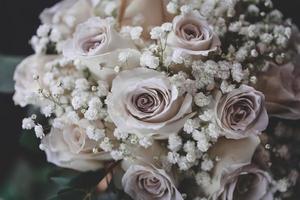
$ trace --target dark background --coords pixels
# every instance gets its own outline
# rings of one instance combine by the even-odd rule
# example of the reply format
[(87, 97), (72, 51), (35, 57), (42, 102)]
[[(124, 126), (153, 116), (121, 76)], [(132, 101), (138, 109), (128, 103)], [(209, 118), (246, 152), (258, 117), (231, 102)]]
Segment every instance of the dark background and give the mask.
[[(55, 4), (59, 0), (0, 0), (0, 54), (15, 55), (24, 55), (24, 56), (32, 54), (33, 52), (28, 42), (31, 37), (35, 32), (40, 22), (38, 17), (41, 11), (45, 8)], [(29, 160), (30, 162), (37, 163), (44, 162), (44, 156), (41, 154), (35, 154), (21, 147), (19, 143), (19, 139), (21, 135), (21, 119), (26, 116), (26, 111), (19, 107), (15, 107), (11, 99), (13, 95), (7, 94), (0, 94), (0, 190), (2, 184), (10, 174), (9, 173), (20, 159)], [(275, 7), (282, 11), (286, 17), (292, 18), (295, 23), (300, 27), (300, 4), (299, 0), (273, 0)]]

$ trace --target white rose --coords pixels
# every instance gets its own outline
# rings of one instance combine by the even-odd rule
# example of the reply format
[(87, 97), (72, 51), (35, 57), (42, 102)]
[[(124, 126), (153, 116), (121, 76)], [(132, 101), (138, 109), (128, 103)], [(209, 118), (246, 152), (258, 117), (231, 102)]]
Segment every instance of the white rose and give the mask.
[[(112, 22), (108, 19), (102, 19), (98, 17), (94, 17), (81, 24), (77, 27), (72, 39), (68, 40), (65, 45), (63, 51), (64, 56), (71, 59), (76, 59), (80, 60), (83, 64), (87, 65), (94, 74), (101, 79), (108, 79), (112, 77), (115, 73), (113, 69), (117, 66), (125, 68), (137, 67), (139, 63), (139, 57), (140, 53), (137, 51), (133, 41), (122, 37), (114, 28)], [(120, 63), (119, 58), (119, 54), (122, 52), (129, 52), (128, 60), (124, 63)]]
[(39, 84), (38, 82), (34, 80), (34, 76), (39, 77), (43, 77), (43, 76), (45, 72), (45, 65), (49, 62), (57, 58), (57, 56), (39, 55), (33, 55), (24, 59), (17, 67), (14, 74), (15, 88), (15, 93), (13, 97), (15, 104), (25, 107), (26, 105), (35, 103), (34, 96), (37, 96), (38, 90), (38, 89), (44, 85), (42, 80), (39, 80)]
[(70, 37), (74, 31), (76, 26), (94, 15), (93, 12), (93, 8), (92, 3), (88, 0), (64, 0), (60, 2), (51, 7), (46, 9), (41, 13), (40, 18), (43, 24), (47, 24), (52, 25), (53, 28), (57, 30), (62, 34), (64, 40), (68, 38), (66, 37)]
[(108, 112), (112, 120), (119, 129), (126, 132), (135, 134), (142, 137), (145, 136), (153, 136), (157, 139), (166, 139), (171, 134), (177, 133), (183, 126), (186, 120), (191, 117), (192, 107), (192, 96), (189, 94), (185, 94), (179, 97), (179, 92), (175, 85), (172, 85), (168, 78), (162, 73), (152, 70), (144, 68), (138, 68), (122, 72), (113, 81), (111, 93), (108, 97)]
[(169, 34), (167, 42), (177, 53), (182, 53), (183, 55), (202, 56), (208, 56), (209, 53), (217, 50), (221, 44), (219, 39), (217, 35), (213, 32), (208, 23), (199, 13), (195, 12), (191, 12), (186, 14), (180, 15), (175, 17), (173, 21), (173, 31)]
[[(48, 161), (58, 166), (72, 169), (80, 171), (85, 171), (96, 170), (104, 167), (105, 162), (111, 160), (110, 153), (102, 151), (94, 152), (93, 153), (93, 149), (99, 147), (99, 142), (89, 139), (86, 133), (86, 128), (90, 125), (86, 120), (80, 120), (78, 124), (67, 125), (61, 129), (52, 128), (51, 132), (43, 138), (41, 142), (42, 148), (45, 151)], [(97, 128), (102, 129), (104, 125), (99, 120), (95, 125)]]
[(172, 180), (168, 174), (164, 170), (155, 168), (150, 166), (132, 165), (126, 172), (122, 179), (122, 184), (125, 192), (131, 196), (135, 200), (148, 200), (152, 199), (161, 200), (183, 200), (182, 196), (176, 188)]

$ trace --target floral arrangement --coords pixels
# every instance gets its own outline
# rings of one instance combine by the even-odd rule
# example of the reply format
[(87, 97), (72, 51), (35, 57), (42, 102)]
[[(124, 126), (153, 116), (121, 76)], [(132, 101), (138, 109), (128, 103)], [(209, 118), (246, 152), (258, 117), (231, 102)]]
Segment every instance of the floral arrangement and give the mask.
[[(89, 174), (85, 180), (90, 187), (82, 199), (90, 199), (95, 195), (99, 197), (109, 194), (117, 195), (117, 199), (150, 200), (197, 200), (220, 199), (226, 200), (239, 199), (259, 200), (282, 199), (292, 197), (295, 192), (300, 161), (289, 145), (299, 149), (299, 143), (294, 144), (292, 126), (286, 128), (285, 124), (300, 119), (299, 73), (300, 33), (290, 19), (284, 19), (281, 13), (273, 7), (271, 0), (94, 0), (64, 0), (45, 10), (39, 15), (42, 23), (30, 41), (35, 53), (18, 65), (14, 75), (15, 85), (14, 102), (23, 107), (29, 105), (39, 109), (42, 115), (34, 114), (23, 120), (22, 129), (33, 129), (37, 138), (41, 139), (40, 149), (44, 151), (49, 162), (61, 167)], [(282, 144), (283, 138), (288, 138), (289, 143)], [(68, 192), (79, 188), (74, 186), (68, 188)]]

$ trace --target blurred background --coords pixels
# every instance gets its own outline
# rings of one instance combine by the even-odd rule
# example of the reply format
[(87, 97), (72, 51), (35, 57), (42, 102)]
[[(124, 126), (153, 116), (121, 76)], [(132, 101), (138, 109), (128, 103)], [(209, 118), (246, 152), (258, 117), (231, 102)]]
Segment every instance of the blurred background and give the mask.
[[(33, 134), (26, 134), (21, 129), (21, 121), (26, 115), (26, 109), (14, 106), (12, 99), (12, 94), (8, 93), (0, 93), (0, 200), (22, 200), (35, 199), (40, 200), (44, 198), (54, 187), (47, 179), (46, 175), (53, 166), (46, 163), (44, 154), (38, 148), (38, 143)], [(43, 9), (52, 5), (60, 0), (0, 0), (0, 55), (12, 55), (24, 57), (33, 53), (28, 41), (35, 32), (40, 22), (38, 16)], [(291, 19), (300, 27), (300, 0), (273, 0), (275, 7), (282, 11), (285, 16)], [(0, 74), (0, 79), (12, 79), (12, 74), (13, 70), (8, 74)], [(0, 67), (9, 67), (5, 65), (0, 65)]]

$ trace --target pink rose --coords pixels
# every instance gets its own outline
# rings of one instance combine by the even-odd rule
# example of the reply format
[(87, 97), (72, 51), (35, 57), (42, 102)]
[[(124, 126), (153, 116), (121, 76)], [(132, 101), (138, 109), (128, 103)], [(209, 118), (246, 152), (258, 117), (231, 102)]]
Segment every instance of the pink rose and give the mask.
[(150, 200), (154, 199), (159, 200), (183, 200), (182, 196), (176, 188), (172, 180), (168, 174), (164, 170), (155, 168), (150, 166), (132, 165), (126, 172), (122, 179), (122, 184), (124, 191), (128, 194), (135, 200)]
[(232, 90), (232, 91), (224, 95), (218, 93), (216, 100), (216, 105), (215, 109), (216, 117), (217, 122), (223, 133), (226, 138), (234, 139), (238, 139), (248, 137), (251, 135), (257, 135), (261, 133), (261, 131), (265, 130), (268, 124), (268, 116), (264, 104), (264, 96), (261, 92), (257, 91), (253, 88), (246, 85), (241, 85), (240, 88)]
[(201, 56), (207, 56), (211, 52), (216, 51), (221, 44), (219, 39), (217, 35), (213, 31), (210, 27), (206, 20), (202, 18), (200, 14), (196, 12), (192, 12), (184, 15), (176, 16), (173, 21), (173, 31), (169, 35), (167, 42), (172, 48), (178, 52), (188, 55)]

